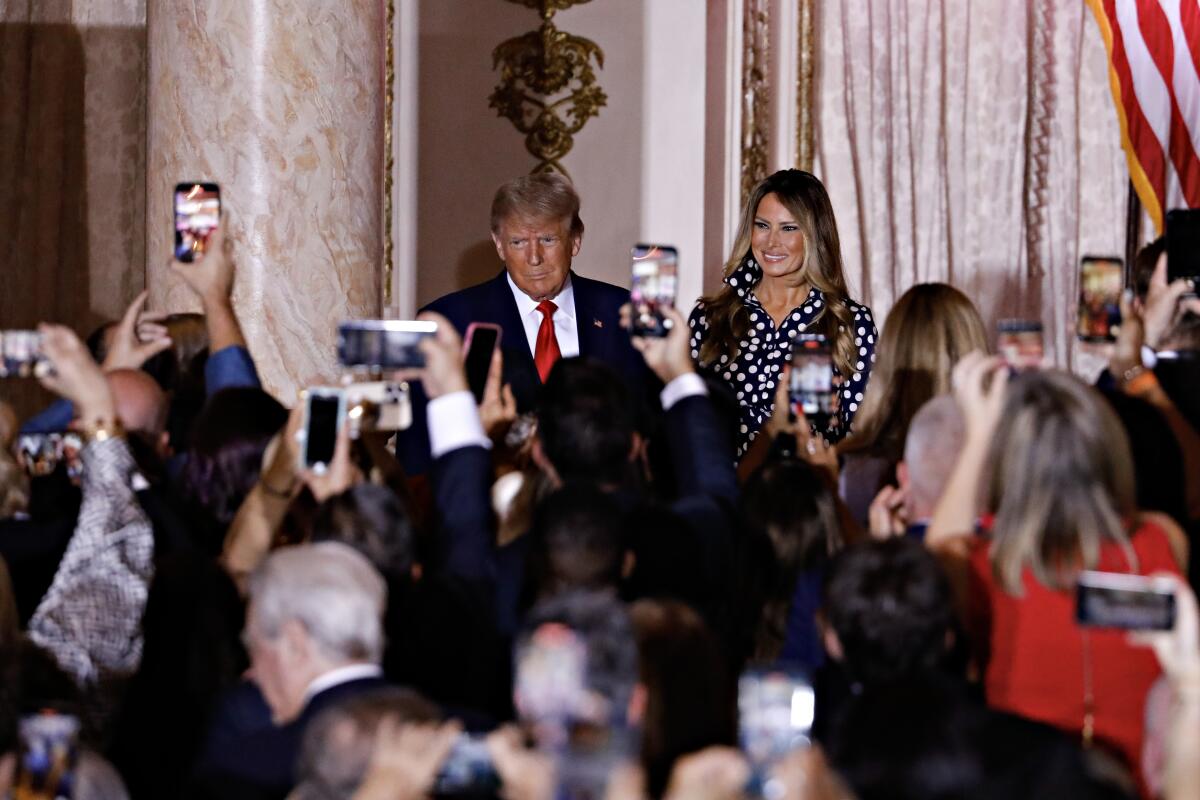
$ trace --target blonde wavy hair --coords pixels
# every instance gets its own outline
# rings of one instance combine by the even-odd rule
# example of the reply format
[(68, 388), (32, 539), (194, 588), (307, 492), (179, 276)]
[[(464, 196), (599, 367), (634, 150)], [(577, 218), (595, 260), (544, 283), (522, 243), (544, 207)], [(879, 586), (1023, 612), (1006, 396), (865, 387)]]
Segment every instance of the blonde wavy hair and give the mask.
[(989, 458), (992, 469), (987, 491), (987, 508), (995, 514), (990, 561), (999, 584), (1012, 595), (1022, 595), (1022, 574), (1027, 567), (1045, 587), (1061, 590), (1072, 589), (1078, 570), (1096, 567), (1102, 545), (1109, 541), (1124, 548), (1131, 567), (1136, 568), (1136, 559), (1129, 541), (1129, 529), (1135, 520), (1136, 504), (1130, 445), (1118, 418), (1099, 394), (1068, 373), (1050, 370), (1026, 372), (1011, 380)]
[[(857, 357), (853, 334), (853, 313), (846, 303), (848, 292), (843, 274), (843, 265), (835, 217), (828, 195), (821, 181), (810, 173), (793, 169), (777, 171), (759, 183), (752, 192), (743, 210), (732, 250), (722, 275), (727, 278), (739, 268), (752, 253), (751, 241), (759, 205), (767, 195), (773, 194), (794, 217), (801, 229), (805, 245), (802, 273), (805, 282), (823, 293), (825, 300), (822, 310), (808, 332), (823, 333), (833, 345), (834, 361), (842, 375), (852, 375)], [(737, 344), (750, 329), (749, 313), (735, 289), (726, 284), (715, 294), (701, 299), (709, 332), (699, 351), (700, 364), (709, 365), (716, 363), (723, 354), (732, 360), (737, 354)]]
[(860, 452), (898, 461), (902, 458), (904, 445), (910, 423), (920, 408), (933, 397), (951, 391), (950, 377), (953, 367), (961, 357), (974, 350), (989, 351), (986, 328), (975, 306), (961, 291), (945, 283), (925, 283), (913, 286), (899, 298), (887, 317), (876, 351), (876, 359), (862, 405), (855, 419), (854, 432), (839, 448), (840, 453)]

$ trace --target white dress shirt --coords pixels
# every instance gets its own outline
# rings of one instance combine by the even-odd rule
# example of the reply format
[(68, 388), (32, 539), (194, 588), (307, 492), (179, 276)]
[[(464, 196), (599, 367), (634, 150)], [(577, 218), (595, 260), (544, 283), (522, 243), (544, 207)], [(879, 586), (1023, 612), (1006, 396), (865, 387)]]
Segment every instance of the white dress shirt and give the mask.
[[(561, 356), (565, 358), (578, 356), (580, 352), (576, 313), (572, 282), (568, 274), (567, 281), (557, 296), (552, 299), (557, 308), (553, 316), (555, 332)], [(514, 298), (525, 332), (531, 354), (536, 356), (536, 341), (543, 317), (538, 308), (539, 302), (532, 299), (518, 288), (511, 277), (506, 272), (506, 277)]]
[(356, 663), (333, 669), (319, 676), (308, 685), (304, 697), (305, 707), (311, 699), (320, 693), (341, 684), (361, 679), (382, 677), (383, 671), (378, 665), (369, 663)]

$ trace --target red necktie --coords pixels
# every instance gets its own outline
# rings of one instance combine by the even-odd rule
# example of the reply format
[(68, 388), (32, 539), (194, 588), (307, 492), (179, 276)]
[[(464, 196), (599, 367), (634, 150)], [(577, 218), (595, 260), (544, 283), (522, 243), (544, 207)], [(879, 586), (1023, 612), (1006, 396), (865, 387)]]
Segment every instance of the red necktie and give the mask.
[(551, 300), (543, 300), (537, 307), (538, 311), (542, 313), (543, 318), (539, 328), (536, 341), (534, 359), (541, 380), (544, 384), (552, 368), (561, 355), (552, 319), (557, 307)]

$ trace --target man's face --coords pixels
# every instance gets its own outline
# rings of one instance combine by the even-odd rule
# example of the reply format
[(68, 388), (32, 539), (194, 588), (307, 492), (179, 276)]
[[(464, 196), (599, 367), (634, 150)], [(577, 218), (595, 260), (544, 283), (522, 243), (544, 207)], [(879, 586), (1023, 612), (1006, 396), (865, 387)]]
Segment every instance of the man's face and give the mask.
[(288, 660), (284, 653), (284, 639), (282, 635), (271, 639), (262, 634), (255, 621), (254, 609), (252, 603), (248, 610), (246, 626), (243, 635), (243, 641), (249, 655), (251, 664), (250, 675), (259, 688), (272, 713), (273, 721), (278, 725), (294, 719), (302, 709), (305, 686), (296, 686), (288, 667)]
[(578, 254), (581, 244), (581, 236), (570, 236), (570, 220), (535, 220), (510, 216), (501, 223), (499, 231), (493, 232), (492, 237), (498, 253), (513, 281), (524, 294), (537, 301), (553, 298), (561, 291), (569, 273), (573, 257)]

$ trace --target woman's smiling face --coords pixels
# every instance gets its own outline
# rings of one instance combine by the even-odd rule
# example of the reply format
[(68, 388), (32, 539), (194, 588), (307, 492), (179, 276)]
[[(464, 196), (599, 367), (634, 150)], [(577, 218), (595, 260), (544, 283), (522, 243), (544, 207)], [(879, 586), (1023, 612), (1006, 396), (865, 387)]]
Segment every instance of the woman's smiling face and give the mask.
[(762, 197), (756, 211), (751, 240), (751, 249), (755, 259), (762, 269), (765, 277), (780, 278), (796, 276), (802, 271), (806, 249), (804, 235), (799, 222), (793, 213), (782, 204), (773, 192)]

